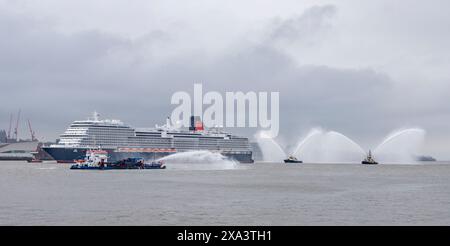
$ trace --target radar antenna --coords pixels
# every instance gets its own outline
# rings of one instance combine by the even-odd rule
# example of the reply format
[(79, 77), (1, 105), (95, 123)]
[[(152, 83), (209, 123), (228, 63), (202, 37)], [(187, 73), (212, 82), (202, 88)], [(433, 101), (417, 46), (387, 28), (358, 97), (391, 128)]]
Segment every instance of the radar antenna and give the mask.
[(93, 114), (93, 121), (99, 121), (99, 116), (100, 116), (98, 112), (96, 111), (94, 111)]

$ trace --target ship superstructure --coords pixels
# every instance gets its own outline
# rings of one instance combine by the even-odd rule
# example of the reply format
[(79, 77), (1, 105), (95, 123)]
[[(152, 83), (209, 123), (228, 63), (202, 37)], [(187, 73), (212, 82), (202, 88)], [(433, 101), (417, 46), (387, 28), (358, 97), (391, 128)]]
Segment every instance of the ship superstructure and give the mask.
[(46, 151), (56, 160), (60, 162), (72, 162), (82, 156), (90, 149), (102, 149), (108, 151), (111, 160), (118, 160), (131, 157), (140, 157), (155, 160), (162, 157), (179, 152), (206, 150), (220, 153), (227, 157), (242, 162), (253, 162), (252, 157), (252, 149), (247, 138), (233, 135), (229, 133), (224, 132), (219, 128), (205, 130), (202, 123), (198, 117), (191, 117), (191, 126), (188, 131), (171, 125), (168, 118), (165, 125), (151, 128), (134, 128), (126, 124), (119, 120), (108, 120), (100, 119), (98, 114), (94, 113), (93, 117), (86, 120), (78, 121), (74, 121), (64, 133), (60, 135), (59, 141), (55, 144), (42, 148)]

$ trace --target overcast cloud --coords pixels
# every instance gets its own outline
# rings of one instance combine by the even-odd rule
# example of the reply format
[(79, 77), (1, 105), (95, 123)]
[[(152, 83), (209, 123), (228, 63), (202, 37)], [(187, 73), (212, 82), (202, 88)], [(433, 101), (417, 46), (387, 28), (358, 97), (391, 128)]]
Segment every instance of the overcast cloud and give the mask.
[[(9, 115), (21, 108), (25, 118), (31, 118), (38, 136), (47, 140), (55, 139), (73, 120), (85, 118), (95, 109), (105, 117), (121, 119), (134, 126), (147, 126), (162, 122), (175, 106), (169, 104), (172, 93), (181, 90), (192, 91), (194, 83), (203, 82), (204, 90), (233, 91), (280, 91), (281, 105), (281, 127), (279, 140), (285, 144), (293, 144), (313, 127), (319, 126), (344, 133), (367, 148), (372, 147), (393, 129), (408, 127), (422, 127), (428, 131), (426, 153), (441, 158), (450, 158), (448, 149), (450, 136), (450, 107), (448, 101), (450, 90), (450, 32), (450, 16), (447, 12), (450, 6), (449, 1), (355, 1), (244, 1), (166, 1), (84, 0), (63, 1), (49, 0), (0, 0), (0, 129), (9, 127)], [(238, 133), (251, 136), (256, 129), (237, 129)], [(21, 136), (27, 137), (24, 123)]]

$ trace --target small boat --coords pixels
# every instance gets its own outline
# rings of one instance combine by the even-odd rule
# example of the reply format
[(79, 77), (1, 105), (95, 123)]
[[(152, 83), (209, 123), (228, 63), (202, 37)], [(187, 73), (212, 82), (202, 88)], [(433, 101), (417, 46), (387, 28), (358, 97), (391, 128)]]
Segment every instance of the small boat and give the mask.
[(70, 169), (77, 170), (100, 170), (113, 169), (112, 167), (107, 164), (108, 155), (108, 151), (98, 150), (89, 150), (86, 152), (86, 156), (84, 160), (77, 160), (76, 162), (77, 164), (72, 165)]
[(372, 156), (370, 149), (369, 152), (367, 156), (361, 163), (367, 165), (374, 165), (378, 164)]
[(38, 159), (34, 159), (35, 158), (26, 161), (29, 163), (42, 163), (43, 161)]
[(286, 163), (303, 163), (303, 161), (299, 160), (295, 157), (293, 156), (289, 156), (288, 158), (283, 161)]
[(165, 169), (166, 167), (162, 161), (154, 161), (150, 163), (145, 163), (144, 159), (142, 158), (129, 158), (122, 160), (115, 163), (109, 165), (114, 169)]
[(153, 162), (149, 164), (144, 164), (144, 168), (142, 169), (166, 169), (166, 167), (162, 161), (157, 161), (159, 162)]
[(166, 169), (166, 167), (162, 161), (153, 162), (149, 163), (145, 163), (144, 158), (129, 158), (118, 161), (114, 163), (107, 163), (108, 155), (107, 151), (97, 150), (90, 150), (86, 152), (86, 156), (84, 160), (76, 160), (76, 164), (72, 165), (70, 169), (77, 170), (111, 170), (136, 169)]
[(72, 165), (70, 169), (75, 170), (110, 170), (114, 169), (114, 168), (104, 165), (106, 166), (92, 166), (84, 164), (80, 165), (81, 164), (74, 164), (76, 165)]

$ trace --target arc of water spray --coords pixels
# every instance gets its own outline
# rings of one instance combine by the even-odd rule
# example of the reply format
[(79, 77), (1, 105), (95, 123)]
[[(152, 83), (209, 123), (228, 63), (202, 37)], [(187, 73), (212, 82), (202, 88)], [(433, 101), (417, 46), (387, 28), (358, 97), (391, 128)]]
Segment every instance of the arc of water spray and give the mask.
[(282, 147), (276, 142), (273, 138), (261, 131), (261, 132), (257, 133), (255, 137), (257, 138), (258, 144), (261, 149), (263, 156), (263, 160), (265, 161), (269, 161), (278, 162), (282, 160), (286, 157), (286, 154)]
[(382, 147), (386, 145), (390, 142), (404, 134), (412, 132), (415, 132), (421, 134), (425, 134), (425, 130), (424, 130), (420, 128), (409, 128), (411, 129), (407, 129), (399, 130), (387, 136), (384, 141), (375, 148), (374, 152), (375, 152), (379, 151)]
[[(315, 143), (314, 147), (316, 152), (310, 161), (317, 162), (336, 162), (340, 160), (346, 162), (351, 159), (353, 161), (364, 157), (367, 153), (361, 146), (351, 139), (341, 133), (333, 131), (326, 132), (319, 128), (313, 128), (305, 138), (300, 141), (292, 153), (292, 155), (299, 159), (311, 153), (306, 153), (305, 149), (315, 137), (319, 137)], [(256, 135), (265, 159), (265, 161), (281, 161), (286, 155), (286, 154), (279, 144), (272, 138), (261, 132)], [(390, 135), (379, 145), (373, 151), (375, 155), (382, 157), (384, 153), (380, 151), (394, 141), (402, 140), (402, 136), (408, 136), (408, 134), (414, 133), (421, 137), (425, 134), (425, 130), (418, 128), (411, 128), (398, 131)], [(412, 150), (406, 147), (417, 145), (416, 141), (411, 143), (410, 139), (408, 138), (403, 146), (396, 146), (397, 148), (389, 148), (389, 151), (394, 152), (396, 156), (400, 155), (413, 155)], [(391, 161), (392, 157), (387, 157), (385, 161)], [(356, 153), (362, 154), (360, 156), (356, 157)], [(400, 150), (404, 147), (404, 151)]]
[(291, 154), (297, 158), (300, 158), (302, 148), (306, 145), (305, 144), (309, 142), (309, 140), (316, 136), (320, 134), (323, 134), (324, 131), (320, 128), (313, 128), (305, 138), (301, 141), (300, 141), (295, 149)]
[(382, 143), (375, 148), (374, 152), (378, 159), (384, 162), (410, 164), (416, 162), (415, 156), (418, 152), (424, 139), (426, 133), (424, 129), (418, 128), (411, 128), (407, 129), (399, 130), (389, 135), (385, 139)]
[(366, 154), (366, 151), (358, 144), (354, 141), (348, 137), (344, 135), (341, 133), (335, 131), (331, 131), (326, 134), (328, 135), (335, 135), (341, 137), (350, 143), (355, 147), (362, 153), (360, 154)]
[(324, 152), (322, 162), (331, 163), (348, 163), (359, 162), (367, 154), (362, 147), (354, 141), (341, 133), (334, 131), (330, 131), (325, 134), (324, 139), (324, 143), (322, 151)]
[[(343, 154), (348, 161), (354, 161), (363, 157), (366, 153), (361, 146), (346, 136), (336, 131), (326, 131), (319, 128), (313, 128), (303, 140), (299, 142), (293, 154), (297, 159), (307, 159), (308, 161), (320, 163), (324, 162), (328, 163), (341, 162), (347, 162), (341, 158)], [(307, 150), (311, 143), (316, 143), (312, 147), (314, 148)], [(356, 153), (362, 154), (356, 158)], [(345, 151), (353, 151), (354, 152), (347, 152)], [(312, 149), (314, 153), (311, 152)], [(313, 140), (317, 141), (312, 142)]]
[(205, 169), (209, 170), (222, 169), (236, 169), (238, 163), (234, 161), (227, 158), (219, 153), (203, 150), (199, 151), (195, 151), (181, 152), (166, 156), (159, 159), (156, 161), (163, 161), (169, 163), (168, 168), (183, 169)]

